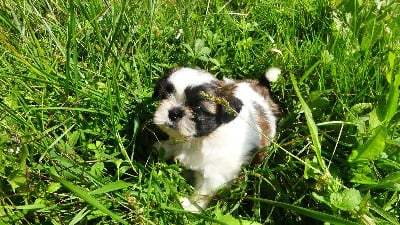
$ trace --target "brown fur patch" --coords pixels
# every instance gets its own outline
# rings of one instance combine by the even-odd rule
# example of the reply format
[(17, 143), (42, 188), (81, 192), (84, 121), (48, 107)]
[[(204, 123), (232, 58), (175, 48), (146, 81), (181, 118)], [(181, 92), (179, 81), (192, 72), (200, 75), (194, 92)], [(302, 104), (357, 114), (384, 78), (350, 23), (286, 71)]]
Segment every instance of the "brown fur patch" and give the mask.
[(216, 114), (217, 112), (217, 105), (214, 101), (210, 100), (206, 99), (208, 100), (203, 100), (201, 103), (202, 106), (207, 109), (207, 111), (213, 114)]
[(260, 146), (263, 147), (268, 145), (270, 141), (268, 137), (268, 135), (271, 131), (270, 122), (266, 120), (264, 115), (265, 113), (261, 106), (257, 104), (254, 104), (254, 108), (256, 109), (257, 115), (257, 123), (261, 130), (263, 135), (262, 136), (261, 135)]
[[(260, 84), (260, 82), (256, 80), (248, 79), (244, 80), (236, 81), (236, 83), (246, 83), (250, 84), (250, 86), (266, 100), (272, 111), (275, 117), (276, 116), (278, 118), (280, 117), (280, 113), (279, 108), (277, 104), (272, 101), (270, 94), (270, 90), (264, 86)], [(232, 92), (234, 90), (233, 88)]]
[[(248, 79), (246, 80), (238, 81), (238, 83), (242, 82), (249, 83), (252, 88), (263, 97), (269, 106), (274, 115), (277, 119), (280, 117), (280, 113), (278, 105), (272, 100), (270, 94), (270, 90), (264, 86), (259, 83), (261, 82), (254, 80)], [(257, 117), (257, 123), (260, 128), (263, 135), (261, 136), (260, 145), (262, 148), (270, 144), (270, 140), (268, 136), (271, 130), (271, 126), (270, 121), (265, 120), (265, 115), (264, 117), (265, 112), (261, 106), (255, 103), (254, 108), (256, 109)], [(258, 164), (262, 163), (268, 153), (264, 151), (260, 151), (255, 154), (252, 161), (252, 164)], [(275, 127), (275, 124), (271, 125)]]
[(236, 84), (235, 83), (231, 83), (225, 84), (224, 82), (220, 82), (219, 84), (220, 88), (219, 87), (217, 95), (221, 97), (232, 97), (236, 88)]

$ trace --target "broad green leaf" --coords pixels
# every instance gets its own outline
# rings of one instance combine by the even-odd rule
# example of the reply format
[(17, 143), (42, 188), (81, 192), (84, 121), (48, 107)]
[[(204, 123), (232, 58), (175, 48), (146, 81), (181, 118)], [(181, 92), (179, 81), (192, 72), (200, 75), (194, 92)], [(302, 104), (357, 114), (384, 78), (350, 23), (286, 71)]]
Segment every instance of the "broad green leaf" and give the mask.
[(105, 169), (104, 162), (99, 161), (94, 164), (93, 165), (90, 169), (90, 174), (94, 177), (101, 177), (102, 174), (104, 169)]
[(71, 147), (74, 147), (77, 143), (81, 135), (80, 131), (76, 131), (72, 132), (73, 133), (67, 135), (68, 139), (68, 142)]
[(197, 58), (201, 60), (206, 61), (208, 60), (208, 55), (209, 55), (211, 51), (207, 46), (206, 48), (204, 40), (200, 39), (197, 39), (195, 42), (195, 53)]
[(371, 109), (374, 106), (370, 103), (358, 103), (354, 105), (350, 108), (350, 113), (354, 116), (358, 117), (362, 115), (362, 113), (366, 111), (367, 110)]
[[(370, 130), (374, 130), (376, 128), (380, 125), (381, 125), (384, 120), (384, 116), (386, 115), (381, 116), (382, 112), (382, 110), (379, 110), (379, 106), (378, 105), (369, 115), (369, 119), (368, 123), (369, 125), (368, 129)], [(385, 113), (384, 111), (383, 115)]]
[(384, 178), (377, 184), (370, 186), (369, 187), (369, 188), (374, 189), (391, 189), (396, 191), (400, 191), (400, 172), (395, 172), (388, 175), (388, 176)]
[(354, 183), (362, 184), (373, 185), (378, 184), (378, 182), (374, 174), (374, 171), (370, 168), (369, 163), (368, 161), (361, 161), (354, 164), (352, 170), (353, 176), (350, 181)]
[(57, 182), (52, 182), (54, 183), (50, 183), (47, 188), (47, 192), (49, 193), (53, 193), (56, 192), (60, 187), (61, 189), (61, 184)]
[(320, 173), (314, 169), (312, 168), (318, 168), (318, 162), (316, 157), (315, 156), (311, 159), (313, 160), (305, 159), (305, 167), (303, 177), (306, 179), (313, 178), (317, 179), (317, 176), (319, 176), (322, 174)]
[[(219, 211), (215, 213), (216, 217), (216, 219), (227, 224), (234, 225), (240, 225), (240, 222), (231, 215), (224, 215)], [(218, 223), (213, 223), (213, 225), (215, 225)]]
[[(201, 219), (212, 222), (211, 224), (231, 225), (232, 224), (227, 223), (211, 217), (207, 216), (207, 214), (195, 213), (181, 209), (169, 207), (162, 204), (161, 209), (170, 211), (175, 213), (184, 214), (189, 214), (200, 219)], [(152, 222), (150, 221), (145, 221), (150, 223)]]
[(193, 50), (190, 46), (191, 45), (185, 44), (182, 45), (189, 51), (187, 52), (189, 56), (194, 57), (195, 55), (194, 51)]
[(390, 51), (388, 55), (388, 58), (390, 69), (393, 69), (394, 67), (394, 63), (396, 56), (393, 52)]
[(307, 103), (310, 108), (314, 110), (315, 109), (323, 109), (321, 110), (329, 109), (330, 105), (329, 99), (326, 97), (322, 95), (324, 94), (320, 91), (315, 91), (311, 92), (308, 100)]
[(330, 203), (337, 208), (341, 210), (347, 211), (351, 211), (361, 203), (361, 196), (359, 191), (355, 189), (350, 189), (345, 190), (341, 193), (331, 193), (330, 198)]
[(14, 192), (15, 192), (17, 188), (22, 187), (26, 187), (27, 185), (27, 168), (26, 161), (29, 154), (29, 151), (25, 148), (23, 147), (20, 149), (22, 154), (21, 155), (19, 160), (18, 167), (14, 168), (14, 170), (7, 176), (7, 180), (8, 182), (11, 186)]
[(374, 159), (382, 153), (385, 147), (385, 142), (387, 134), (387, 128), (383, 126), (378, 126), (380, 127), (376, 128), (375, 133), (368, 141), (355, 150), (354, 149), (349, 158), (349, 162), (357, 162), (367, 160), (372, 160)]
[[(261, 225), (260, 223), (247, 220), (241, 220), (237, 219), (231, 215), (230, 214), (224, 215), (219, 210), (214, 214), (216, 215), (216, 219), (224, 223), (231, 225)], [(213, 223), (213, 225), (220, 224), (218, 223)]]
[(14, 192), (16, 191), (16, 189), (22, 186), (26, 185), (26, 176), (23, 171), (18, 170), (13, 172), (12, 172), (8, 178), (7, 179), (8, 182), (11, 186)]
[(388, 95), (387, 94), (386, 111), (385, 122), (390, 122), (390, 121), (393, 117), (396, 114), (399, 100), (399, 91), (400, 77), (400, 73), (395, 76), (395, 81), (391, 83)]
[(393, 52), (389, 52), (388, 57), (389, 66), (389, 70), (386, 75), (387, 80), (390, 85), (392, 82), (392, 77), (394, 65), (395, 60), (396, 56)]
[(325, 197), (314, 192), (312, 192), (312, 196), (315, 197), (313, 198), (320, 202), (324, 203), (330, 206), (331, 206), (330, 201)]

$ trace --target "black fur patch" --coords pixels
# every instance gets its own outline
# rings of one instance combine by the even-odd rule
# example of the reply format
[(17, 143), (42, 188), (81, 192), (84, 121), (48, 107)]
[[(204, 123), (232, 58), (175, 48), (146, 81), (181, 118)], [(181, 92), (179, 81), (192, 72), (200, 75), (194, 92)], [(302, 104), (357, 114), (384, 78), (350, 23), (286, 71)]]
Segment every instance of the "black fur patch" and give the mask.
[(227, 123), (231, 121), (236, 118), (238, 113), (240, 112), (243, 105), (243, 103), (237, 98), (233, 96), (225, 96), (227, 97), (223, 97), (228, 101), (229, 105), (230, 106), (218, 105), (217, 122), (220, 124)]
[[(221, 125), (229, 122), (233, 120), (237, 115), (240, 111), (242, 106), (242, 102), (234, 96), (219, 96), (218, 92), (219, 86), (215, 83), (210, 83), (202, 85), (185, 88), (185, 93), (187, 101), (186, 103), (188, 107), (192, 110), (194, 118), (193, 120), (196, 124), (196, 136), (198, 137), (205, 136), (211, 133)], [(220, 98), (224, 98), (229, 105), (229, 106), (220, 104), (213, 99), (208, 98), (205, 94), (213, 96), (217, 99)], [(216, 108), (209, 108), (214, 107)]]
[(215, 104), (210, 100), (205, 98), (204, 93), (214, 94), (217, 87), (215, 84), (211, 83), (202, 85), (189, 87), (185, 89), (185, 93), (187, 101), (186, 104), (192, 111), (194, 117), (193, 120), (196, 124), (196, 137), (206, 136), (215, 130), (219, 125), (216, 120), (216, 116), (212, 109), (205, 107), (204, 104), (205, 101), (209, 101), (213, 105)]
[(216, 89), (217, 89), (217, 85), (213, 83), (202, 84), (204, 85), (193, 86), (187, 87), (184, 91), (187, 101), (186, 99), (186, 104), (192, 109), (197, 106), (201, 105), (202, 100), (203, 101), (207, 101), (206, 96), (205, 98), (204, 93), (215, 95)]
[(157, 82), (155, 87), (154, 90), (152, 97), (156, 99), (164, 99), (168, 98), (168, 96), (174, 92), (175, 92), (175, 88), (173, 84), (167, 79), (170, 77), (164, 77)]

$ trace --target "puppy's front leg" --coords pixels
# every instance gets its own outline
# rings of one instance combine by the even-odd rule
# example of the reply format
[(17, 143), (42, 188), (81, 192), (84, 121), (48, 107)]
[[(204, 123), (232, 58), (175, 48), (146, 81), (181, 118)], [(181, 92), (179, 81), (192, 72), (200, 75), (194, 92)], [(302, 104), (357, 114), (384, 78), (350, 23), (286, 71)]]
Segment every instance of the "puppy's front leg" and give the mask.
[(181, 203), (184, 209), (188, 211), (195, 212), (200, 212), (199, 208), (202, 209), (206, 208), (212, 196), (218, 188), (227, 183), (229, 180), (221, 174), (217, 173), (214, 171), (207, 172), (196, 172), (196, 182), (195, 189), (196, 193), (190, 199), (186, 198), (181, 198)]

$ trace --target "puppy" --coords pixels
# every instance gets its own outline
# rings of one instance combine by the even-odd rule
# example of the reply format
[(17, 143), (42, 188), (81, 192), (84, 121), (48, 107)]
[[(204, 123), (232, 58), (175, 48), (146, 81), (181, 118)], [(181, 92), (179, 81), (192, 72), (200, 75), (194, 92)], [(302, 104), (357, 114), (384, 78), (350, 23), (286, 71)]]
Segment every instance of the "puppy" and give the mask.
[(212, 195), (217, 189), (233, 179), (239, 174), (242, 165), (249, 162), (256, 149), (269, 145), (276, 132), (276, 126), (279, 114), (278, 107), (270, 97), (269, 82), (275, 80), (281, 71), (276, 68), (269, 70), (265, 76), (260, 81), (250, 80), (236, 81), (228, 79), (221, 81), (206, 71), (189, 68), (177, 68), (156, 83), (153, 97), (159, 99), (159, 105), (154, 114), (154, 123), (169, 136), (169, 140), (160, 143), (155, 147), (164, 149), (167, 157), (172, 157), (188, 169), (195, 171), (195, 195), (190, 199), (182, 197), (181, 202), (184, 209), (193, 212), (197, 212), (206, 207)]

